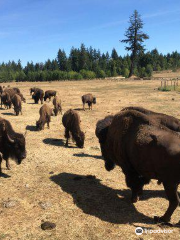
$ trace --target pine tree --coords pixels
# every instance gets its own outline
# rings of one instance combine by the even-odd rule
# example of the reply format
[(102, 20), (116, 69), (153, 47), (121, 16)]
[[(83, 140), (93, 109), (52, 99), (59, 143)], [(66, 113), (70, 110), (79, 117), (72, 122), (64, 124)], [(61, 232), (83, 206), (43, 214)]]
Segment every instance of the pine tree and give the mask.
[(58, 66), (59, 64), (59, 69), (62, 71), (67, 71), (67, 58), (66, 54), (64, 50), (59, 49), (57, 56)]
[(129, 76), (130, 78), (133, 74), (134, 69), (136, 62), (137, 54), (144, 51), (144, 46), (143, 44), (144, 40), (149, 39), (149, 36), (146, 34), (142, 32), (143, 24), (143, 22), (137, 10), (135, 10), (133, 14), (130, 18), (130, 22), (129, 20), (130, 25), (125, 34), (126, 39), (120, 41), (129, 45), (125, 48), (127, 51), (131, 51), (131, 64)]

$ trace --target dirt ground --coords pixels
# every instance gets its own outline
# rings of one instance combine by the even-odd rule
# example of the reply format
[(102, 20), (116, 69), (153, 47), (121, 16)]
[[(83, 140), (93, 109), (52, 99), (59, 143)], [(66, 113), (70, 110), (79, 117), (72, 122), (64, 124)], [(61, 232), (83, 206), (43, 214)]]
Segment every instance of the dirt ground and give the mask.
[[(26, 140), (27, 144), (27, 157), (20, 166), (11, 160), (11, 170), (7, 170), (3, 161), (3, 175), (0, 179), (0, 239), (46, 239), (50, 240), (65, 239), (89, 239), (93, 240), (100, 239), (104, 240), (109, 239), (117, 240), (126, 239), (180, 239), (180, 228), (177, 224), (173, 227), (158, 226), (153, 223), (153, 217), (163, 215), (168, 205), (162, 185), (157, 185), (156, 181), (152, 181), (144, 190), (144, 200), (134, 204), (130, 203), (131, 192), (126, 186), (123, 173), (119, 167), (109, 173), (105, 170), (98, 142), (95, 135), (96, 122), (107, 115), (116, 113), (124, 107), (136, 105), (171, 115), (180, 118), (180, 94), (175, 92), (158, 92), (159, 81), (122, 81), (96, 80), (90, 81), (39, 83), (12, 83), (11, 86), (17, 86), (25, 96), (27, 101), (23, 105), (23, 115), (16, 117), (12, 110), (0, 109), (0, 116), (10, 121), (16, 131), (24, 133), (27, 128)], [(72, 141), (69, 148), (64, 148), (64, 129), (62, 125), (62, 116), (52, 117), (50, 128), (40, 132), (35, 131), (35, 124), (39, 117), (39, 109), (41, 105), (34, 105), (28, 89), (33, 86), (40, 87), (44, 90), (57, 90), (62, 100), (63, 113), (70, 108), (76, 109), (80, 115), (82, 130), (86, 131), (85, 149), (77, 149)], [(97, 98), (97, 104), (93, 106), (93, 111), (82, 111), (81, 95), (92, 92)], [(173, 230), (173, 233), (159, 234), (155, 233), (136, 236), (135, 229), (139, 226), (151, 230)], [(50, 231), (43, 231), (40, 224), (44, 221), (50, 221), (56, 223), (56, 228)], [(178, 208), (173, 215), (171, 223), (175, 224), (180, 221), (180, 208)]]

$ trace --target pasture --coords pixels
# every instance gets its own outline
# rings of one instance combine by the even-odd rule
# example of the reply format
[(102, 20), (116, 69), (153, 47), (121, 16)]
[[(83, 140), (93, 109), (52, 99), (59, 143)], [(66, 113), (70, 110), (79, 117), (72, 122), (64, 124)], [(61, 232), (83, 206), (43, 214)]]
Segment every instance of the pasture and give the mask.
[[(125, 186), (124, 175), (119, 167), (109, 173), (105, 170), (98, 141), (95, 135), (95, 127), (97, 121), (107, 115), (116, 113), (126, 106), (141, 106), (148, 109), (168, 114), (180, 118), (180, 95), (176, 92), (158, 92), (159, 81), (125, 81), (93, 80), (95, 81), (24, 83), (11, 83), (10, 87), (19, 87), (26, 99), (22, 109), (23, 115), (15, 116), (12, 109), (8, 110), (0, 109), (0, 116), (10, 121), (15, 131), (23, 133), (27, 130), (26, 140), (27, 158), (18, 166), (10, 159), (12, 170), (6, 170), (4, 160), (2, 166), (3, 174), (0, 179), (0, 239), (46, 239), (50, 240), (63, 239), (89, 239), (93, 240), (100, 239), (165, 239), (178, 239), (180, 235), (180, 229), (177, 224), (173, 227), (161, 226), (153, 224), (154, 215), (162, 216), (167, 208), (168, 202), (162, 185), (157, 185), (157, 181), (153, 181), (145, 187), (143, 200), (134, 204), (130, 203), (131, 191)], [(77, 110), (80, 114), (82, 130), (86, 132), (85, 147), (79, 150), (71, 140), (69, 148), (65, 148), (64, 129), (62, 122), (62, 115), (52, 117), (49, 130), (45, 125), (45, 130), (38, 132), (35, 128), (36, 122), (39, 118), (39, 112), (40, 104), (35, 104), (29, 93), (29, 88), (35, 86), (47, 90), (56, 90), (62, 101), (63, 113), (71, 108)], [(93, 110), (82, 111), (81, 95), (89, 92), (97, 96), (97, 104), (93, 106)], [(158, 234), (144, 234), (136, 237), (135, 230), (138, 226), (153, 230), (162, 229), (171, 229), (174, 233)], [(50, 221), (56, 223), (56, 228), (51, 231), (43, 231), (40, 226), (43, 221)], [(177, 208), (170, 223), (178, 223), (180, 219), (180, 208)], [(12, 202), (11, 207), (7, 206), (7, 202)], [(46, 102), (52, 106), (52, 102)]]

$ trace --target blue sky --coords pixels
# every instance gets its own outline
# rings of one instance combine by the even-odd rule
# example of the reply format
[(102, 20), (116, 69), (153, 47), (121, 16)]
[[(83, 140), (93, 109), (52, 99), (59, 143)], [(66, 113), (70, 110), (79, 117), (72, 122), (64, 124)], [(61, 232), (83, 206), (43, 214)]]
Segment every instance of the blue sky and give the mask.
[(0, 0), (0, 62), (4, 61), (21, 59), (24, 65), (28, 61), (39, 62), (43, 62), (49, 58), (54, 59), (59, 48), (64, 49), (68, 54), (72, 46), (79, 47), (81, 43), (85, 43), (86, 47), (92, 46), (104, 52), (109, 51), (111, 52), (112, 48), (116, 48), (120, 55), (125, 55), (124, 45), (118, 41), (124, 38), (124, 33), (128, 25), (128, 18), (136, 8), (141, 15), (144, 21), (144, 31), (149, 34), (150, 38), (146, 43), (146, 48), (149, 50), (156, 48), (163, 53), (171, 52), (175, 50), (180, 51), (180, 0)]

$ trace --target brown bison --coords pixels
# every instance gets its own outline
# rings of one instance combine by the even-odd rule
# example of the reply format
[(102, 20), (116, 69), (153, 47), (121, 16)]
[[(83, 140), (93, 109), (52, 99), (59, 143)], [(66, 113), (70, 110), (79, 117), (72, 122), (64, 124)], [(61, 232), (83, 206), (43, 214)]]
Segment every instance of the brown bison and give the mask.
[(56, 117), (58, 114), (58, 112), (61, 112), (62, 115), (62, 110), (61, 101), (59, 97), (57, 96), (55, 96), (53, 100), (54, 110), (53, 110)]
[(69, 109), (71, 110), (66, 111), (63, 116), (62, 121), (63, 124), (65, 128), (65, 134), (66, 142), (66, 146), (68, 146), (68, 141), (70, 137), (70, 132), (72, 135), (72, 137), (76, 144), (79, 148), (83, 148), (84, 146), (85, 135), (84, 132), (81, 131), (80, 126), (80, 118), (78, 114), (75, 110)]
[(5, 107), (5, 108), (9, 109), (8, 108), (10, 109), (12, 104), (11, 99), (9, 93), (5, 92), (3, 92), (1, 96), (1, 109), (3, 104)]
[(89, 107), (89, 111), (91, 109), (92, 111), (92, 104), (96, 104), (96, 97), (95, 97), (91, 94), (90, 93), (82, 96), (83, 109), (85, 112), (85, 104), (87, 103)]
[(42, 104), (43, 104), (44, 92), (42, 89), (36, 88), (34, 94), (32, 96), (33, 100), (34, 98), (35, 104), (38, 104), (40, 99), (41, 103)]
[[(9, 121), (6, 120), (2, 118), (0, 118), (0, 162), (0, 173), (1, 171), (1, 165), (3, 158), (6, 162), (6, 166), (9, 170), (10, 169), (9, 158), (15, 159), (17, 163), (20, 164), (24, 158), (26, 158), (25, 138), (23, 135), (23, 134), (16, 133), (13, 129)], [(2, 153), (2, 157), (1, 155)]]
[(99, 140), (103, 157), (105, 161), (105, 168), (109, 171), (113, 169), (115, 165), (120, 166), (125, 174), (127, 186), (132, 190), (132, 202), (136, 202), (138, 200), (142, 193), (144, 185), (149, 183), (151, 179), (156, 179), (161, 182), (162, 182), (169, 202), (169, 206), (165, 214), (161, 217), (155, 217), (155, 221), (169, 222), (172, 215), (179, 203), (179, 199), (177, 191), (178, 185), (180, 182), (180, 137), (177, 132), (172, 131), (163, 125), (155, 122), (151, 115), (146, 115), (138, 111), (132, 110), (124, 110), (117, 114), (109, 120), (109, 118), (106, 118), (98, 122), (96, 128), (96, 135)]
[(36, 122), (36, 126), (37, 130), (44, 130), (44, 126), (47, 122), (48, 129), (50, 127), (49, 124), (51, 120), (51, 116), (53, 115), (52, 110), (47, 104), (44, 104), (40, 109), (39, 111), (40, 117), (38, 121)]
[(57, 92), (52, 90), (47, 90), (45, 93), (44, 100), (45, 102), (48, 98), (49, 100), (50, 101), (51, 101), (51, 97), (55, 97)]
[(17, 117), (21, 111), (21, 116), (22, 114), (22, 106), (21, 97), (17, 94), (15, 94), (12, 99), (13, 100), (11, 100), (14, 107), (14, 111), (16, 115)]

